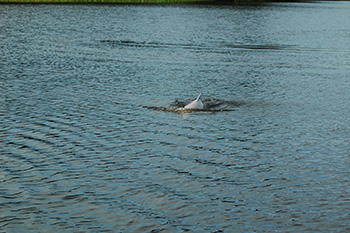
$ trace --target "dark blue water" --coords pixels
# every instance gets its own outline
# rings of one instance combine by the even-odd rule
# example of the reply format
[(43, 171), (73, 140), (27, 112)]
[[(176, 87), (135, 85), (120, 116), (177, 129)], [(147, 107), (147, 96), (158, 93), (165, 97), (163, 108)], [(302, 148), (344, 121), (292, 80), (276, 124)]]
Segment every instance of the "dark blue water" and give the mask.
[[(0, 5), (0, 232), (279, 232), (345, 232), (350, 231), (350, 36), (349, 20), (350, 4), (346, 2), (271, 4), (252, 7), (224, 6), (168, 6), (24, 5)], [(196, 112), (182, 115), (143, 107), (171, 107), (200, 93), (205, 101), (220, 103), (220, 108), (234, 111), (212, 112)]]

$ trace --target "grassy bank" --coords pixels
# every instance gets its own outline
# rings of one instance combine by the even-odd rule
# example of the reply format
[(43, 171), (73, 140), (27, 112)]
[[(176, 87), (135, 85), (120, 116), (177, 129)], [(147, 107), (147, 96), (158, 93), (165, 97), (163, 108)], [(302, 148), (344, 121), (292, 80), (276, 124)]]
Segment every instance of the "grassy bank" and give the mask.
[(199, 0), (0, 0), (0, 3), (83, 3), (131, 3), (137, 4), (140, 3), (148, 3), (152, 4), (161, 3), (189, 3), (208, 2), (208, 0), (207, 1)]
[(231, 3), (244, 2), (248, 3), (259, 2), (265, 1), (263, 0), (229, 0), (225, 1), (219, 0), (220, 1), (214, 0), (0, 0), (0, 4), (3, 3), (51, 3), (74, 4), (184, 4), (189, 3), (187, 4), (194, 3), (224, 3), (222, 2)]

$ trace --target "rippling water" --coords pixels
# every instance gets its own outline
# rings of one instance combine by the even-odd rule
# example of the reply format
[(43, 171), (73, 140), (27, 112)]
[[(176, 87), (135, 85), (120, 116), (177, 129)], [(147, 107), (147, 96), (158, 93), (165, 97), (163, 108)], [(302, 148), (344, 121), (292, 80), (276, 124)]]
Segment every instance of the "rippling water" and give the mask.
[[(350, 121), (350, 80), (350, 55), (349, 2), (272, 4), (252, 7), (224, 6), (108, 6), (84, 5), (0, 5), (0, 124), (0, 232), (272, 232), (350, 232)], [(220, 104), (220, 109), (231, 109), (235, 111), (211, 112), (196, 112), (184, 115), (155, 109), (173, 107), (200, 94), (206, 99)]]

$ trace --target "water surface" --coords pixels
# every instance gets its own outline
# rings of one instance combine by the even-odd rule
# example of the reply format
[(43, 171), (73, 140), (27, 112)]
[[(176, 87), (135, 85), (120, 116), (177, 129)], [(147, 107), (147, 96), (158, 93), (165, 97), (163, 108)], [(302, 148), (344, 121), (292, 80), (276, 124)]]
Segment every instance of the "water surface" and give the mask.
[[(9, 232), (168, 232), (345, 232), (350, 230), (350, 156), (350, 106), (350, 55), (349, 2), (325, 2), (321, 3), (277, 3), (251, 7), (228, 6), (58, 5), (0, 5), (0, 126), (0, 231)], [(204, 98), (224, 103), (221, 107), (235, 111), (191, 113), (187, 115), (145, 108), (149, 106), (169, 108), (195, 97), (201, 92)]]

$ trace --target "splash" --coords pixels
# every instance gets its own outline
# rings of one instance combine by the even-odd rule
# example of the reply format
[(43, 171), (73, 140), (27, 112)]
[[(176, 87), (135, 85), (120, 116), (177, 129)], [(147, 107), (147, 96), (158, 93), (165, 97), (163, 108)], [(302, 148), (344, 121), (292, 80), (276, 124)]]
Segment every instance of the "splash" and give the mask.
[(195, 100), (196, 99), (191, 99), (179, 100), (175, 100), (171, 105), (170, 107), (166, 107), (146, 106), (142, 106), (145, 108), (160, 111), (173, 112), (182, 114), (184, 113), (205, 112), (222, 112), (233, 111), (237, 110), (238, 107), (245, 105), (245, 103), (240, 101), (231, 101), (223, 100), (215, 98), (202, 98), (202, 100), (204, 107), (201, 109), (189, 109), (184, 107), (188, 105), (188, 104)]

